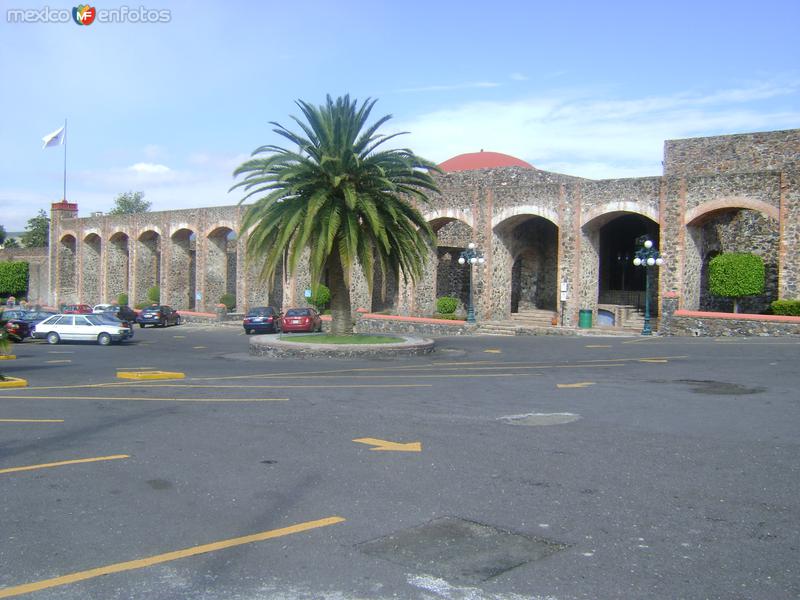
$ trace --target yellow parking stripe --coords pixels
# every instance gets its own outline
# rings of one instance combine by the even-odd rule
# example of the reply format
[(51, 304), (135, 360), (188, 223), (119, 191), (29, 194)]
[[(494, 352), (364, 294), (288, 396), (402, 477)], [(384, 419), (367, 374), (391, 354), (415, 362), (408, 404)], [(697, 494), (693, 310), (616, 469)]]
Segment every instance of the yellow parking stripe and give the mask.
[(40, 469), (57, 467), (62, 466), (76, 464), (122, 459), (130, 458), (130, 455), (112, 455), (112, 456), (88, 458), (84, 459), (79, 459), (34, 465), (25, 466), (0, 469), (0, 474)]

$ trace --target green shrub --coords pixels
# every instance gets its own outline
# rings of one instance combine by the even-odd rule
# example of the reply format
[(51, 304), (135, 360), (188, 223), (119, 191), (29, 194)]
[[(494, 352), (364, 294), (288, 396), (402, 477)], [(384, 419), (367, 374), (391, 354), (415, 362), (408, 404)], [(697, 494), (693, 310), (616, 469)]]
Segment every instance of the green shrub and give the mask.
[(219, 301), (220, 303), (225, 305), (228, 311), (233, 311), (236, 306), (236, 299), (235, 295), (228, 293), (224, 293), (221, 297)]
[(308, 302), (316, 307), (319, 312), (323, 311), (330, 301), (330, 291), (328, 287), (323, 284), (318, 284), (312, 288), (312, 295)]
[(433, 317), (433, 318), (447, 320), (459, 320), (459, 316), (458, 316), (454, 313), (450, 312), (452, 313), (435, 313)]
[(776, 315), (791, 316), (800, 316), (800, 300), (776, 300), (771, 303), (772, 313)]
[(458, 299), (453, 297), (448, 296), (444, 296), (438, 298), (436, 302), (436, 312), (441, 315), (451, 314), (455, 312), (458, 306)]
[(134, 309), (139, 310), (146, 308), (152, 304), (152, 303), (142, 301), (144, 302), (139, 302), (135, 304)]
[(149, 288), (147, 292), (147, 299), (150, 303), (154, 304), (158, 304), (160, 301), (160, 290), (159, 286), (154, 286)]
[(742, 297), (761, 294), (764, 290), (765, 270), (762, 258), (758, 255), (745, 253), (725, 253), (717, 256), (709, 262), (709, 290), (713, 295), (734, 298), (734, 313), (738, 312), (738, 299)]
[(127, 293), (120, 293), (117, 297), (117, 304), (121, 306), (123, 306), (128, 305), (129, 299), (129, 298)]
[(0, 263), (0, 294), (5, 294), (19, 297), (27, 292), (29, 267), (27, 262), (19, 261), (6, 261)]

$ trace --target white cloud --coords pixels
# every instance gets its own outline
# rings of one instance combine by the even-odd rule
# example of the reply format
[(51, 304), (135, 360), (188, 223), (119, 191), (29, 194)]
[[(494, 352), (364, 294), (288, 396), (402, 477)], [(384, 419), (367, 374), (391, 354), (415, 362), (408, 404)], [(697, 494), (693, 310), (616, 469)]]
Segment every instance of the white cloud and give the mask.
[(475, 82), (468, 82), (453, 84), (435, 84), (426, 86), (402, 88), (393, 91), (395, 93), (407, 93), (430, 92), (448, 91), (470, 89), (492, 88), (499, 87), (500, 83), (488, 81), (479, 81)]
[(510, 79), (511, 79), (515, 81), (526, 81), (530, 78), (528, 76), (522, 73), (518, 72), (514, 72), (509, 75)]
[(128, 167), (128, 170), (136, 173), (151, 174), (162, 174), (171, 172), (170, 168), (161, 164), (157, 164), (140, 162)]
[(797, 82), (781, 84), (757, 83), (750, 86), (704, 94), (685, 92), (672, 95), (622, 99), (601, 97), (582, 91), (568, 91), (512, 100), (472, 102), (420, 115), (413, 119), (392, 124), (396, 130), (412, 132), (399, 140), (398, 145), (409, 146), (424, 157), (439, 162), (459, 154), (483, 149), (511, 154), (542, 168), (590, 178), (605, 178), (660, 175), (664, 140), (678, 138), (796, 127), (800, 119), (800, 111), (792, 109), (764, 108), (763, 101), (795, 94), (800, 87)]

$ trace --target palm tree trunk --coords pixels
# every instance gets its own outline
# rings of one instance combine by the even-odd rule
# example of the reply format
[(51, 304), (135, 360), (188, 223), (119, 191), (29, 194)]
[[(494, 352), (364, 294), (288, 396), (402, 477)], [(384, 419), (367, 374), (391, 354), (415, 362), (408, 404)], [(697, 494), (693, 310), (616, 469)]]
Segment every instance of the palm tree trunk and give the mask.
[(331, 332), (335, 335), (348, 335), (353, 333), (353, 323), (352, 319), (349, 287), (346, 282), (343, 267), (335, 244), (328, 261), (328, 272), (331, 297), (331, 313), (332, 317)]

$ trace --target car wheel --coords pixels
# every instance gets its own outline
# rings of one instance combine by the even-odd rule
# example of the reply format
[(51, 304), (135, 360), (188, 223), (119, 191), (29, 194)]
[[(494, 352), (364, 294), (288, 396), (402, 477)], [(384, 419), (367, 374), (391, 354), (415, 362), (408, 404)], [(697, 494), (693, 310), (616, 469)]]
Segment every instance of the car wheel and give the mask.
[(181, 318), (176, 316), (175, 323), (176, 326), (181, 325)]
[(145, 326), (145, 324), (143, 323), (139, 323), (140, 328), (144, 328)]
[(250, 335), (252, 330), (245, 328), (244, 331), (246, 335)]
[(110, 335), (106, 333), (102, 333), (98, 335), (97, 342), (99, 345), (104, 346), (110, 345), (112, 340)]
[(160, 323), (160, 327), (165, 328), (167, 326), (167, 322), (166, 319), (162, 319)]
[(55, 332), (49, 332), (46, 338), (48, 343), (53, 345), (58, 344), (60, 340), (60, 336)]

